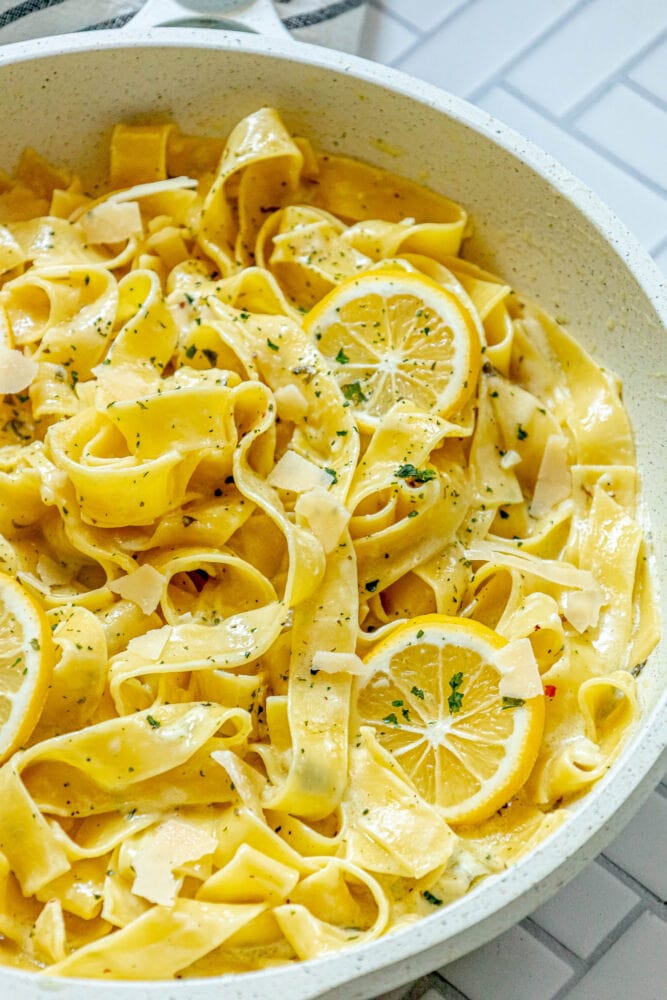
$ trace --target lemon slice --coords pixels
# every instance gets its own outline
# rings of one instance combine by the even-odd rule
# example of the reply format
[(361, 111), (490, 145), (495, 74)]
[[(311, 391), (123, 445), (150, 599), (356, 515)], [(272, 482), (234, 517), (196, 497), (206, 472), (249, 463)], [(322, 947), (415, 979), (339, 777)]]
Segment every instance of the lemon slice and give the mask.
[(37, 722), (44, 703), (55, 660), (54, 646), (48, 621), (43, 611), (26, 592), (16, 580), (4, 574), (0, 574), (0, 761), (4, 760), (29, 737)]
[(481, 349), (479, 335), (469, 312), (452, 292), (424, 275), (396, 268), (365, 272), (343, 282), (317, 303), (304, 319), (304, 327), (328, 362), (339, 385), (362, 427), (372, 429), (396, 402), (406, 399), (421, 411), (433, 411), (444, 417), (458, 412), (474, 391), (481, 364)]
[(359, 724), (374, 726), (379, 741), (394, 755), (425, 800), (441, 808), (445, 819), (452, 824), (478, 823), (506, 804), (525, 782), (537, 757), (544, 725), (544, 695), (524, 699), (503, 697), (500, 692), (501, 672), (494, 664), (494, 657), (508, 643), (498, 633), (474, 621), (428, 614), (401, 624), (374, 648), (366, 658), (370, 678), (358, 693)]

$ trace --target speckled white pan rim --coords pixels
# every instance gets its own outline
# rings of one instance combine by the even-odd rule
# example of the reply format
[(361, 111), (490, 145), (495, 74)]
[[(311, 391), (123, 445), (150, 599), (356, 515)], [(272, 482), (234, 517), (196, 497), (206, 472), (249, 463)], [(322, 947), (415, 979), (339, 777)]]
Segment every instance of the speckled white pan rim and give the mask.
[[(295, 1000), (335, 995), (346, 1000), (368, 997), (477, 947), (527, 913), (573, 875), (606, 844), (642, 802), (660, 776), (667, 729), (667, 693), (643, 721), (612, 770), (578, 805), (571, 819), (527, 857), (502, 874), (490, 878), (456, 903), (411, 927), (361, 947), (294, 966), (216, 979), (158, 982), (88, 983), (77, 980), (61, 980), (5, 970), (0, 971), (0, 986), (13, 991), (17, 1000), (27, 1000), (42, 992), (62, 993), (70, 1000), (82, 998), (92, 989), (107, 998), (186, 998), (190, 1000), (261, 1000), (283, 989)], [(534, 145), (474, 106), (399, 72), (354, 57), (312, 46), (217, 31), (157, 29), (141, 36), (126, 30), (41, 39), (0, 48), (0, 67), (67, 52), (133, 48), (194, 48), (239, 51), (293, 61), (365, 81), (404, 95), (457, 120), (522, 160), (580, 210), (624, 262), (664, 323), (667, 319), (667, 297), (658, 271), (638, 241), (586, 186)]]
[(183, 28), (154, 28), (142, 33), (132, 32), (131, 24), (124, 28), (53, 36), (0, 46), (0, 65), (23, 62), (68, 52), (132, 48), (192, 48), (240, 51), (282, 59), (360, 79), (403, 95), (457, 120), (527, 164), (566, 198), (581, 210), (619, 255), (647, 294), (663, 322), (667, 326), (667, 283), (656, 264), (636, 237), (591, 188), (540, 147), (492, 115), (464, 99), (393, 68), (353, 55), (311, 44), (219, 29)]

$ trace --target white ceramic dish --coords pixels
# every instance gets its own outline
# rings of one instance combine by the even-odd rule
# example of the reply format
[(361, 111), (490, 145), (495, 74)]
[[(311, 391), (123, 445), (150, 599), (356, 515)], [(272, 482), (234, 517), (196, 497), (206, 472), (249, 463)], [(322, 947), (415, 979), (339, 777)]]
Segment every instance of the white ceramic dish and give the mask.
[[(313, 138), (320, 147), (356, 156), (419, 179), (462, 203), (471, 211), (476, 228), (465, 255), (501, 274), (554, 313), (567, 317), (569, 328), (609, 367), (621, 375), (637, 444), (647, 520), (652, 527), (655, 579), (667, 579), (667, 451), (665, 385), (667, 378), (667, 304), (658, 271), (638, 243), (589, 190), (540, 151), (477, 108), (407, 76), (330, 50), (297, 44), (281, 36), (274, 19), (275, 37), (187, 28), (142, 29), (140, 22), (126, 30), (55, 37), (0, 48), (0, 91), (3, 107), (0, 165), (11, 168), (26, 143), (92, 179), (102, 177), (110, 125), (121, 120), (175, 119), (184, 130), (223, 135), (238, 118), (266, 103), (279, 108), (290, 127)], [(573, 810), (569, 820), (534, 852), (503, 874), (489, 878), (464, 898), (412, 927), (361, 948), (299, 965), (220, 979), (146, 983), (89, 983), (0, 970), (0, 995), (22, 1000), (56, 995), (81, 1000), (92, 991), (102, 1000), (256, 1000), (283, 995), (291, 999), (365, 1000), (472, 950), (527, 914), (568, 880), (611, 839), (642, 802), (662, 773), (667, 727), (666, 658), (664, 644), (655, 651), (640, 679), (643, 715), (639, 728), (607, 776)], [(255, 7), (253, 27), (266, 26)], [(163, 20), (172, 20), (176, 4)]]

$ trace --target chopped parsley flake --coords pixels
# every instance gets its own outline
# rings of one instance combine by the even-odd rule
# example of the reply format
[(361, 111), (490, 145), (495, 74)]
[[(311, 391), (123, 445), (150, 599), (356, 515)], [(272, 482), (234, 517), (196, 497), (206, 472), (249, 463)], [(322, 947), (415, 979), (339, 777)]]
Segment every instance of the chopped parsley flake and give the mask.
[(409, 481), (409, 485), (420, 484), (433, 480), (436, 476), (436, 471), (433, 469), (417, 469), (412, 463), (403, 463), (396, 471), (395, 475), (399, 478), (405, 479)]
[(502, 696), (502, 706), (503, 710), (523, 706), (525, 703), (525, 699), (512, 697), (508, 696)]
[(437, 906), (441, 906), (444, 901), (427, 890), (422, 891), (423, 898), (432, 905)]
[(452, 715), (456, 713), (461, 709), (464, 693), (458, 690), (462, 684), (463, 678), (462, 672), (459, 671), (452, 676), (449, 683), (452, 692), (448, 699), (448, 704), (449, 710)]
[(341, 386), (344, 397), (349, 401), (359, 405), (367, 401), (368, 397), (364, 394), (358, 381), (347, 384)]

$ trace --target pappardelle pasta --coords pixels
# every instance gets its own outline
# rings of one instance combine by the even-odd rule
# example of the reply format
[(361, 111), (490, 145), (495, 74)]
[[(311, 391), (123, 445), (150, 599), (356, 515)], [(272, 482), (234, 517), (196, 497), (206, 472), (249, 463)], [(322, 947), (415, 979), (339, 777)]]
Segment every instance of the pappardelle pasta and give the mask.
[(462, 207), (424, 187), (356, 160), (321, 152), (288, 131), (277, 111), (263, 107), (239, 122), (225, 140), (183, 135), (175, 125), (116, 125), (111, 140), (108, 190), (89, 195), (80, 181), (27, 148), (13, 177), (0, 173), (0, 835), (0, 963), (61, 976), (139, 980), (235, 973), (308, 959), (373, 940), (433, 913), (536, 846), (564, 820), (568, 805), (607, 772), (639, 713), (635, 679), (659, 634), (638, 510), (638, 486), (632, 437), (617, 378), (597, 365), (558, 322), (502, 280), (460, 256), (470, 223)]

